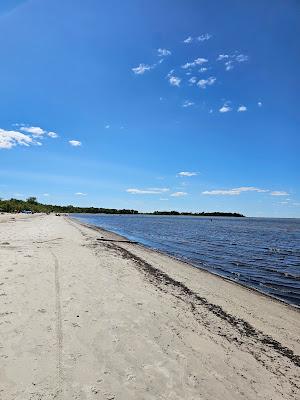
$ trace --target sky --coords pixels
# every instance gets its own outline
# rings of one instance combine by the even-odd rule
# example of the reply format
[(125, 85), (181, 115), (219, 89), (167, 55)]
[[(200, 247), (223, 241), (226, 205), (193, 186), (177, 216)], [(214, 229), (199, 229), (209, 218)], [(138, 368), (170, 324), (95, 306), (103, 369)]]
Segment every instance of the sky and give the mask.
[(36, 196), (43, 203), (135, 209), (142, 211), (167, 210), (240, 212), (248, 216), (283, 217), (300, 217), (300, 141), (299, 137), (300, 115), (300, 3), (296, 0), (210, 0), (101, 0), (0, 0), (0, 198), (22, 198)]

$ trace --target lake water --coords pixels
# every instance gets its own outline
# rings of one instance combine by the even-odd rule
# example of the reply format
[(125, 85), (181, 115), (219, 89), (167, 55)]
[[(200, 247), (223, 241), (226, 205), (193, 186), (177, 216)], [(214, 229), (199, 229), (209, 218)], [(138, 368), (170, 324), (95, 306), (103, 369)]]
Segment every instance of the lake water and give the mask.
[(209, 218), (203, 217), (130, 215), (76, 214), (75, 217), (84, 222), (95, 225), (122, 235), (148, 246), (189, 262), (198, 267), (233, 280), (294, 305), (300, 306), (300, 219), (239, 218), (225, 218), (219, 217)]

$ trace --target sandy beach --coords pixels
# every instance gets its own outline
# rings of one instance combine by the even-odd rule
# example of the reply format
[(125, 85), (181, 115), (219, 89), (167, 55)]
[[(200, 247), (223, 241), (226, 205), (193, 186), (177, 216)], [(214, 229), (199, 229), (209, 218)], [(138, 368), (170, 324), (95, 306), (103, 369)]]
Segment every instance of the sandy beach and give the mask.
[(135, 243), (131, 243), (115, 234), (85, 226), (67, 217), (51, 215), (0, 215), (0, 400), (88, 399), (122, 400), (129, 399), (211, 400), (254, 399), (282, 400), (299, 399), (300, 393), (300, 312), (294, 308)]

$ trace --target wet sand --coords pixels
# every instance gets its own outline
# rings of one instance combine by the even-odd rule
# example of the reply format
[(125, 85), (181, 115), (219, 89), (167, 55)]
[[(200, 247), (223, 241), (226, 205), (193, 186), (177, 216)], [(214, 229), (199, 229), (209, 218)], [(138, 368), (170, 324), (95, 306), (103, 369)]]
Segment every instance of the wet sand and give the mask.
[(0, 400), (74, 399), (173, 399), (177, 400), (220, 399), (298, 399), (300, 394), (300, 315), (299, 310), (149, 249), (135, 243), (126, 243), (122, 237), (99, 229), (92, 229), (66, 217), (35, 215), (0, 215)]

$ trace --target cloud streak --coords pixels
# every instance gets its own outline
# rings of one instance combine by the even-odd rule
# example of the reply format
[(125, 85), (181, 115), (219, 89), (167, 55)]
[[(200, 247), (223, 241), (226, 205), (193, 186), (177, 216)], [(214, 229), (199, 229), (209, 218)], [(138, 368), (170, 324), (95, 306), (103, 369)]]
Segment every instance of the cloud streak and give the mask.
[(221, 190), (216, 190), (206, 191), (202, 192), (202, 194), (207, 195), (224, 195), (235, 196), (245, 192), (252, 192), (263, 193), (268, 192), (268, 190), (262, 189), (255, 187), (239, 187), (237, 188)]
[(167, 188), (149, 188), (143, 189), (133, 188), (129, 188), (125, 190), (127, 191), (125, 192), (135, 195), (140, 195), (147, 194), (160, 195), (169, 191), (169, 189)]
[(193, 106), (195, 103), (191, 101), (187, 100), (185, 100), (182, 105), (183, 108), (187, 108)]
[(189, 193), (179, 191), (177, 192), (175, 192), (170, 195), (172, 197), (183, 197), (187, 195)]
[(290, 194), (285, 191), (273, 191), (269, 194), (272, 196), (287, 196)]
[(181, 171), (183, 172), (179, 172), (177, 175), (177, 176), (182, 177), (190, 177), (198, 175), (198, 173), (197, 172)]

